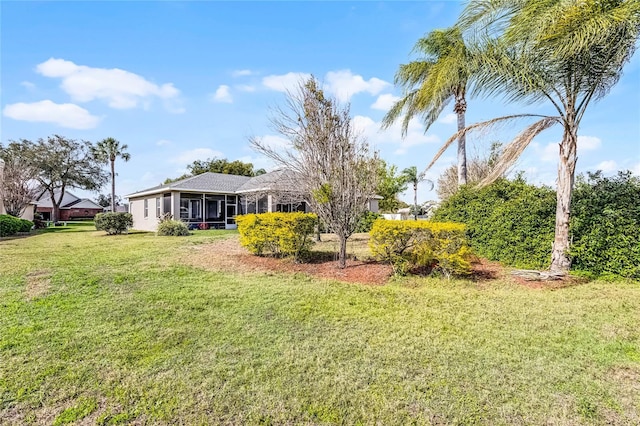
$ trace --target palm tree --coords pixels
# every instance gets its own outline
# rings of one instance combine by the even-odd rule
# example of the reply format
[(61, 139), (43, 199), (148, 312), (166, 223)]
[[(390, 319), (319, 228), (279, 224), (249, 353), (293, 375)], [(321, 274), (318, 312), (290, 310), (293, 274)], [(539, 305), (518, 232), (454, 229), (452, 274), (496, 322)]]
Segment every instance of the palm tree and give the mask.
[(417, 191), (419, 182), (425, 181), (429, 182), (433, 189), (433, 183), (429, 180), (425, 179), (424, 174), (418, 174), (416, 166), (412, 166), (404, 169), (401, 173), (402, 178), (405, 183), (413, 185), (414, 195), (414, 220), (417, 220), (418, 208), (417, 195)]
[[(454, 104), (453, 110), (457, 116), (458, 131), (465, 128), (465, 115), (467, 107), (466, 94), (468, 81), (473, 71), (470, 53), (465, 44), (460, 29), (454, 28), (433, 31), (416, 43), (414, 50), (424, 56), (420, 60), (400, 65), (395, 77), (395, 83), (403, 87), (405, 95), (395, 103), (383, 119), (383, 128), (388, 128), (403, 114), (402, 135), (406, 135), (410, 120), (417, 116), (423, 119), (426, 131), (437, 119), (446, 106), (453, 100)], [(467, 183), (466, 146), (466, 134), (460, 134), (458, 141), (458, 185)]]
[(482, 35), (481, 48), (483, 52), (475, 78), (474, 93), (486, 95), (505, 94), (508, 101), (534, 103), (542, 101), (548, 102), (558, 114), (550, 116), (524, 114), (501, 117), (468, 127), (452, 136), (444, 146), (471, 130), (485, 128), (501, 121), (535, 117), (540, 119), (526, 128), (505, 148), (492, 173), (482, 181), (481, 185), (492, 182), (509, 167), (540, 132), (556, 124), (563, 126), (563, 136), (559, 146), (556, 222), (550, 269), (554, 272), (567, 272), (571, 262), (568, 255), (570, 206), (577, 158), (577, 142), (579, 125), (590, 102), (603, 97), (619, 80), (624, 66), (633, 55), (640, 31), (640, 2), (635, 0), (581, 1), (551, 0), (542, 2), (538, 0), (471, 0), (458, 23), (463, 28), (473, 30)]
[(120, 142), (115, 139), (110, 137), (98, 142), (93, 149), (94, 156), (101, 162), (110, 164), (111, 180), (111, 211), (115, 212), (115, 164), (115, 160), (119, 157), (123, 159), (126, 163), (130, 158), (130, 154), (125, 151), (129, 147), (125, 144), (121, 145)]

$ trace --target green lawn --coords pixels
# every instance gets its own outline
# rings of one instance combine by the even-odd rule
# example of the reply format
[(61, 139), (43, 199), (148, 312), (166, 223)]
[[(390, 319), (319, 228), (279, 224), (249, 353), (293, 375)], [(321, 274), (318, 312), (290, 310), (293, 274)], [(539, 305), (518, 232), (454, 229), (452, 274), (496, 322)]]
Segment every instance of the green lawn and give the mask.
[(222, 231), (201, 231), (187, 238), (160, 237), (147, 233), (108, 237), (85, 226), (52, 229), (32, 237), (0, 241), (0, 424), (63, 424), (79, 421), (83, 424), (416, 424), (555, 424), (640, 424), (640, 283), (594, 283), (558, 290), (530, 290), (503, 281), (479, 285), (469, 282), (400, 278), (385, 286), (375, 287), (318, 280), (298, 274), (212, 272), (180, 264), (179, 258), (196, 245), (237, 235)]

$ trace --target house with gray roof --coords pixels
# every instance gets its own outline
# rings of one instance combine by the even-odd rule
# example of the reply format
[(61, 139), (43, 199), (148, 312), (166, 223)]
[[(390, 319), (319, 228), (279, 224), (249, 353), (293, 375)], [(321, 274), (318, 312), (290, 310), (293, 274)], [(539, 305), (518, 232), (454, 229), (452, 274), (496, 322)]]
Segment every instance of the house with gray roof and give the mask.
[(286, 172), (279, 170), (254, 177), (250, 177), (209, 172), (166, 184), (153, 187), (128, 195), (130, 212), (133, 216), (135, 229), (155, 231), (160, 217), (166, 214), (186, 222), (192, 227), (196, 226), (220, 229), (236, 229), (235, 216), (240, 214), (279, 211), (307, 211), (307, 207), (301, 194), (295, 194), (285, 178)]
[[(304, 194), (297, 189), (295, 175), (291, 171), (283, 169), (253, 177), (214, 173), (209, 172), (170, 183), (148, 188), (126, 196), (129, 201), (129, 210), (133, 217), (133, 229), (155, 231), (160, 217), (166, 214), (188, 223), (191, 228), (200, 227), (222, 229), (236, 229), (235, 216), (250, 213), (309, 211)], [(378, 212), (378, 197), (373, 197), (369, 206), (371, 211)]]

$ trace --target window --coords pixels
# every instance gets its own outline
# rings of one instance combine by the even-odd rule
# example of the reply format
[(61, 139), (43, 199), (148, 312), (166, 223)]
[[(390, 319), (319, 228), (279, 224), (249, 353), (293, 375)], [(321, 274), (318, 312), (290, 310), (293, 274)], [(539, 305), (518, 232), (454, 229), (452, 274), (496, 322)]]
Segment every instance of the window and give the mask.
[(156, 199), (156, 216), (158, 219), (161, 215), (161, 199), (162, 198), (158, 197)]
[(147, 218), (148, 216), (148, 199), (144, 199), (144, 218)]

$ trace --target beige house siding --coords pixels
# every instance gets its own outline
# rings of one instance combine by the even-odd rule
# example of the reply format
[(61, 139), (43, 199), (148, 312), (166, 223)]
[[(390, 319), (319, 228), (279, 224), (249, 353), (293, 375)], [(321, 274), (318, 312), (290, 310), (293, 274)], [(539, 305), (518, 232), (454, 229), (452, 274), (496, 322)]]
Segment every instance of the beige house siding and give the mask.
[[(156, 215), (156, 198), (155, 194), (150, 196), (142, 197), (129, 200), (129, 209), (133, 217), (134, 229), (146, 231), (157, 231), (158, 219)], [(145, 199), (148, 203), (147, 214), (145, 217)]]

